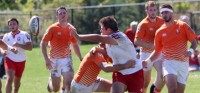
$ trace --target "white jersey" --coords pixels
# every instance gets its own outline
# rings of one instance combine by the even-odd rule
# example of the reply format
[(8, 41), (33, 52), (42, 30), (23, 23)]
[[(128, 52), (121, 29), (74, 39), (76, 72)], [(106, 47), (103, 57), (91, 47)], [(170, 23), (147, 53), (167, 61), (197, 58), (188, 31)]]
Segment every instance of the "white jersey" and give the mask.
[(19, 47), (12, 46), (14, 42), (16, 42), (23, 45), (24, 44), (26, 44), (28, 42), (32, 42), (30, 36), (27, 32), (23, 31), (21, 31), (15, 35), (14, 34), (13, 36), (11, 32), (5, 34), (2, 40), (8, 45), (13, 47), (17, 48), (18, 52), (19, 53), (15, 54), (11, 51), (8, 51), (6, 57), (7, 57), (12, 60), (16, 62), (21, 62), (26, 60), (26, 57), (25, 50)]
[(106, 50), (108, 55), (112, 58), (113, 64), (113, 65), (120, 64), (124, 64), (128, 61), (132, 59), (132, 60), (136, 60), (136, 64), (134, 68), (131, 68), (118, 71), (120, 72), (124, 75), (131, 74), (136, 72), (142, 69), (142, 65), (136, 57), (136, 51), (133, 44), (132, 43), (124, 33), (120, 32), (117, 32), (110, 35), (110, 37), (114, 39), (115, 39), (115, 41), (119, 44), (117, 45), (106, 44)]

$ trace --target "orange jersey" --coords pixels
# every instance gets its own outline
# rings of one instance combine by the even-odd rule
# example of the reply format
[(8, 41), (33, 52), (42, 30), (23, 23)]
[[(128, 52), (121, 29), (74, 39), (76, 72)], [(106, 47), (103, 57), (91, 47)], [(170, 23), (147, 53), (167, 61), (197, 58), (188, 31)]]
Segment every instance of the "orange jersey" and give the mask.
[(50, 42), (50, 58), (64, 58), (68, 56), (71, 56), (70, 44), (73, 43), (77, 43), (77, 41), (73, 35), (71, 35), (70, 30), (70, 28), (68, 28), (72, 25), (68, 24), (66, 28), (62, 28), (58, 22), (54, 24), (49, 27), (43, 37), (43, 40), (47, 42)]
[[(161, 17), (156, 17), (156, 22), (150, 22), (148, 18), (147, 17), (141, 21), (138, 26), (137, 29), (135, 37), (140, 39), (145, 42), (150, 43), (154, 43), (155, 34), (157, 30), (157, 28), (158, 30), (163, 23), (164, 23), (163, 19), (159, 18)], [(147, 48), (145, 47), (141, 47), (141, 51), (144, 52), (150, 53), (153, 52), (154, 49)]]
[(167, 60), (176, 60), (181, 61), (188, 62), (188, 57), (186, 57), (184, 56), (184, 52), (186, 52), (188, 47), (187, 44), (188, 41), (192, 41), (192, 40), (196, 39), (196, 36), (194, 32), (186, 23), (179, 21), (175, 21), (173, 25), (169, 27), (167, 27), (164, 25), (161, 26), (156, 33), (155, 42), (155, 50), (158, 51), (163, 51), (164, 55), (163, 58)]
[(97, 77), (101, 70), (102, 69), (98, 67), (98, 64), (101, 62), (106, 62), (106, 61), (103, 56), (102, 54), (98, 53), (94, 53), (93, 57), (92, 55), (91, 57), (90, 53), (86, 54), (86, 55), (82, 61), (78, 70), (75, 76), (74, 75), (74, 80), (78, 83), (82, 85), (89, 86), (96, 81)]

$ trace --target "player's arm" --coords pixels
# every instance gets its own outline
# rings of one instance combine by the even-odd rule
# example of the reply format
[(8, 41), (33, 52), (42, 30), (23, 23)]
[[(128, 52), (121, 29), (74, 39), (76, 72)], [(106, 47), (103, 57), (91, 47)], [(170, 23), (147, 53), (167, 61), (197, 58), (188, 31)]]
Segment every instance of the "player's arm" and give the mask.
[(0, 41), (0, 46), (2, 50), (2, 53), (5, 57), (6, 53), (7, 50), (11, 51), (16, 54), (18, 51), (17, 49), (13, 47), (6, 44), (6, 43), (1, 40)]
[(71, 27), (70, 29), (72, 34), (74, 35), (74, 37), (80, 40), (88, 41), (95, 42), (100, 42), (114, 45), (117, 45), (117, 42), (112, 38), (107, 35), (92, 34), (79, 35), (75, 30), (76, 29)]
[(80, 54), (80, 49), (78, 43), (72, 43), (73, 48), (77, 56), (78, 56), (81, 62), (83, 58), (82, 57), (81, 52)]
[(133, 60), (129, 60), (128, 62), (124, 64), (120, 64), (116, 65), (109, 64), (106, 62), (100, 62), (98, 65), (103, 71), (108, 72), (112, 72), (121, 70), (134, 67), (135, 63), (135, 61)]
[(153, 49), (154, 48), (154, 44), (152, 43), (148, 43), (141, 40), (140, 38), (136, 37), (134, 41), (134, 44), (141, 47), (144, 47)]
[(161, 52), (162, 51), (155, 51), (155, 49), (147, 59), (142, 61), (143, 68), (146, 68), (148, 63), (150, 63), (154, 61), (160, 56)]
[(7, 44), (1, 40), (0, 41), (0, 47), (5, 50), (7, 50)]
[(47, 50), (48, 42), (47, 42), (43, 40), (42, 40), (40, 44), (40, 47), (42, 51), (42, 53), (44, 57), (46, 63), (46, 67), (49, 69), (53, 68), (52, 67), (51, 65), (52, 63), (48, 57), (47, 52)]
[(16, 42), (12, 45), (14, 46), (22, 48), (22, 49), (31, 51), (33, 46), (32, 47), (32, 42), (27, 42), (24, 44), (20, 44)]
[(183, 54), (187, 57), (191, 56), (192, 52), (193, 54), (197, 47), (197, 40), (196, 39), (192, 39), (194, 40), (190, 41), (191, 45), (189, 49)]

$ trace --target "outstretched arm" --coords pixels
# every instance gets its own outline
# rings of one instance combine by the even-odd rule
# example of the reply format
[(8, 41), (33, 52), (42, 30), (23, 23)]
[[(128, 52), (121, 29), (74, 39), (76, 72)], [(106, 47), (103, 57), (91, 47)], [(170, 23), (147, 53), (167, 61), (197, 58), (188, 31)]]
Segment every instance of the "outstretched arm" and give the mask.
[(88, 41), (95, 42), (99, 42), (115, 45), (117, 45), (117, 42), (112, 38), (107, 35), (93, 34), (88, 34), (80, 35), (74, 30), (76, 29), (71, 27), (70, 30), (71, 30), (71, 34), (73, 34), (75, 38), (79, 39), (80, 40)]

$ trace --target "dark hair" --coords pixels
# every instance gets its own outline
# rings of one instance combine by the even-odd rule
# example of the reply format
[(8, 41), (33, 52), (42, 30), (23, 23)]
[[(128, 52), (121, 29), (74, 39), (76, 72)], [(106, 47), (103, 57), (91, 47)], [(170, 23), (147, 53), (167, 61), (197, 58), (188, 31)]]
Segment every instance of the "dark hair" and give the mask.
[(173, 7), (169, 4), (164, 4), (160, 6), (160, 10), (162, 8), (167, 8), (173, 10)]
[(15, 21), (19, 26), (19, 20), (18, 22), (17, 18), (12, 18), (8, 20), (8, 26), (10, 21)]
[(67, 7), (60, 6), (62, 7), (57, 8), (56, 10), (56, 14), (58, 14), (58, 10), (63, 9), (67, 12), (68, 12), (66, 8)]
[(156, 2), (154, 1), (147, 1), (145, 4), (145, 9), (148, 9), (150, 7), (156, 6)]
[(118, 26), (115, 18), (110, 16), (106, 16), (108, 17), (104, 17), (100, 19), (99, 24), (104, 26), (106, 30), (108, 28), (109, 28), (115, 32), (118, 31)]

